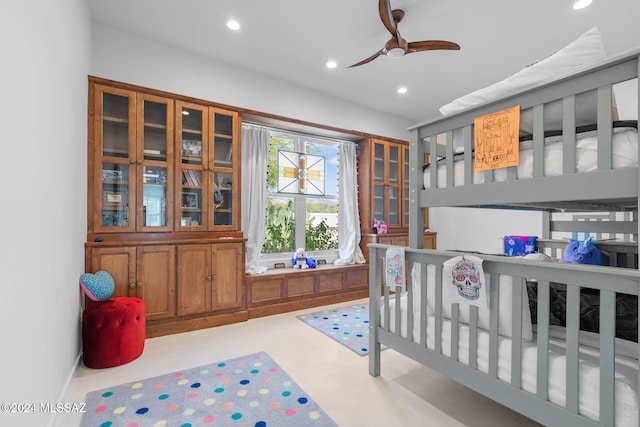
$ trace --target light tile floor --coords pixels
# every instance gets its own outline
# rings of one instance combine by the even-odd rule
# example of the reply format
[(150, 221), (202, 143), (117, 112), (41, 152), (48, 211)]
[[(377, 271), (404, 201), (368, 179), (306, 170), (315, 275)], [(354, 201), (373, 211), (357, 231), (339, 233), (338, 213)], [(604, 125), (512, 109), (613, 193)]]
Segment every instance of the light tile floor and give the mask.
[[(368, 356), (360, 356), (298, 320), (296, 315), (317, 310), (314, 308), (250, 320), (246, 322), (150, 339), (146, 340), (144, 353), (137, 359), (123, 366), (98, 370), (80, 366), (66, 402), (83, 402), (87, 393), (94, 390), (232, 358), (260, 351), (266, 351), (341, 427), (383, 427), (468, 426), (472, 427), (523, 426), (538, 426), (534, 422), (468, 389), (389, 349), (382, 352), (381, 376), (376, 378), (368, 374)], [(80, 425), (80, 414), (64, 414), (55, 423), (60, 426), (75, 427)], [(325, 308), (340, 307), (351, 303), (339, 303)]]

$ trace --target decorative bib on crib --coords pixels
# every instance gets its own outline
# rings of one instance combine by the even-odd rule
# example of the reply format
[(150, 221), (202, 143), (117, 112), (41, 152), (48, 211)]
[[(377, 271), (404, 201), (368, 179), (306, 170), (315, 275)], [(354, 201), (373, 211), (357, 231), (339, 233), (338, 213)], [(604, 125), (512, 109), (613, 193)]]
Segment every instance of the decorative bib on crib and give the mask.
[(404, 290), (406, 290), (405, 266), (405, 252), (403, 247), (395, 247), (387, 249), (385, 261), (385, 284), (388, 286), (400, 286)]
[(452, 258), (443, 264), (443, 291), (449, 294), (451, 300), (461, 304), (474, 305), (481, 307), (487, 307), (487, 289), (485, 281), (485, 275), (482, 266), (482, 259), (469, 255), (465, 255)]

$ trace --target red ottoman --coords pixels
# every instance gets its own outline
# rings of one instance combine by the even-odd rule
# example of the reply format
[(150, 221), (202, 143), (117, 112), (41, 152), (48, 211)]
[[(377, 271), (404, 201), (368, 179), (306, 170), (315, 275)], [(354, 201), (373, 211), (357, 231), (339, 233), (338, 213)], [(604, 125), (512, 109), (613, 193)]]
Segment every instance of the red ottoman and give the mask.
[(118, 297), (96, 302), (89, 305), (84, 309), (82, 320), (83, 358), (84, 364), (90, 368), (107, 368), (121, 365), (129, 362), (140, 356), (143, 352), (145, 339), (146, 307), (144, 303), (140, 298), (126, 297)]

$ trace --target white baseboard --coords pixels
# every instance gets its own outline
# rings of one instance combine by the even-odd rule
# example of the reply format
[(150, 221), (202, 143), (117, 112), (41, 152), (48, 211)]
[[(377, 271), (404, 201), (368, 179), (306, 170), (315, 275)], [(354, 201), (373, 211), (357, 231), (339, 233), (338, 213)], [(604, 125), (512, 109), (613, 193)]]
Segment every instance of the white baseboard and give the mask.
[[(82, 354), (80, 352), (76, 358), (74, 365), (65, 382), (64, 386), (56, 403), (63, 403), (67, 402), (70, 395), (71, 389), (72, 384), (76, 376), (77, 371), (79, 366)], [(66, 414), (63, 412), (53, 412), (46, 427), (63, 427), (64, 417)]]

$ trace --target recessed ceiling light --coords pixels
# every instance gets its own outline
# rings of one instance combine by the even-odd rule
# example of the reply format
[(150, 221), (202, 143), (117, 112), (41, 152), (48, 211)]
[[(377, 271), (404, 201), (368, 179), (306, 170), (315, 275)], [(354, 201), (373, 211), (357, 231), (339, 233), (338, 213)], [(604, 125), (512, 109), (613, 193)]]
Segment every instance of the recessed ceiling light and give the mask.
[(592, 3), (592, 0), (579, 0), (574, 3), (573, 8), (577, 10), (582, 9), (588, 6)]
[(228, 21), (227, 22), (227, 27), (232, 30), (238, 30), (240, 29), (240, 25), (238, 22), (238, 21), (232, 19)]
[(337, 63), (335, 61), (331, 60), (330, 60), (326, 63), (326, 67), (330, 69), (333, 69), (337, 67)]
[(397, 93), (402, 94), (407, 93), (408, 90), (407, 87), (403, 87), (405, 86), (398, 88)]

